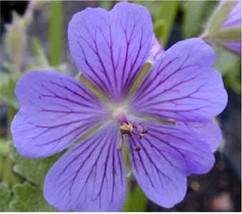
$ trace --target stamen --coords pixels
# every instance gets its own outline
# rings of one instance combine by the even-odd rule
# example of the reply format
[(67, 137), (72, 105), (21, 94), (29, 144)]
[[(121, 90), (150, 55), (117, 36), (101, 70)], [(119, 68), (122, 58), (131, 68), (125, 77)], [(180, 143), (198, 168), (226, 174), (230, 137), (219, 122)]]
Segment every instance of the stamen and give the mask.
[(137, 145), (134, 149), (135, 152), (137, 152), (141, 151), (141, 148), (138, 146)]
[(120, 125), (120, 129), (121, 135), (129, 134), (127, 135), (130, 135), (132, 133), (134, 128), (133, 125), (127, 122), (128, 123), (124, 122), (126, 123), (122, 123), (121, 127)]
[[(122, 122), (120, 126), (120, 133), (121, 133), (120, 137), (118, 137), (116, 144), (117, 145), (117, 149), (121, 149), (122, 148), (123, 138), (124, 135), (128, 135), (131, 136), (132, 134), (138, 138), (140, 141), (143, 138), (148, 131), (148, 129), (142, 125), (138, 124), (135, 125), (128, 122)], [(138, 146), (133, 149), (137, 152), (138, 152), (142, 149)]]

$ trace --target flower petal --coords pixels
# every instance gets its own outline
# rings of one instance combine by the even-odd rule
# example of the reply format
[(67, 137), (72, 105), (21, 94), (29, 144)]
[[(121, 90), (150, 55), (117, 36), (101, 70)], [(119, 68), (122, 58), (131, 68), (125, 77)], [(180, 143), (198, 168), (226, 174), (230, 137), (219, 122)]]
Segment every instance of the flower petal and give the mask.
[(77, 66), (81, 72), (107, 95), (112, 97), (115, 99), (120, 99), (128, 90), (137, 75), (138, 71), (145, 62), (147, 60), (151, 46), (152, 34), (153, 36), (151, 18), (147, 9), (142, 6), (124, 2), (116, 4), (112, 10), (108, 12), (100, 8), (89, 8), (74, 15), (69, 25), (68, 32), (69, 45), (72, 56)]
[(212, 69), (210, 66), (214, 63), (215, 55), (212, 49), (200, 39), (190, 39), (180, 42), (179, 42), (163, 53), (161, 57), (141, 84), (133, 98), (131, 106), (134, 112), (138, 114), (144, 114), (164, 119), (171, 118), (186, 121), (197, 121), (209, 119), (219, 114), (225, 107), (227, 103), (227, 94), (224, 88), (222, 79), (220, 73)]
[(238, 42), (223, 42), (222, 45), (227, 48), (239, 54), (241, 54), (241, 42), (240, 41)]
[(222, 143), (222, 134), (221, 130), (216, 122), (211, 120), (207, 120), (209, 121), (197, 122), (188, 122), (183, 125), (186, 125), (188, 129), (191, 129), (196, 132), (201, 136), (206, 139), (206, 141), (209, 145), (212, 151), (215, 152), (217, 149), (220, 143)]
[(47, 174), (44, 186), (44, 193), (45, 199), (57, 209), (63, 211), (67, 211), (71, 210), (76, 211), (121, 211), (125, 199), (126, 189), (125, 172), (121, 150), (117, 150), (116, 145), (117, 135), (118, 131), (116, 126), (109, 125), (80, 144), (75, 146), (56, 162)]
[(149, 199), (163, 207), (170, 208), (182, 200), (186, 191), (186, 176), (192, 173), (200, 174), (208, 172), (212, 167), (214, 163), (214, 159), (213, 154), (205, 138), (203, 139), (201, 136), (182, 125), (163, 125), (156, 123), (142, 123), (146, 127), (148, 131), (141, 140), (134, 137), (129, 138), (129, 142), (130, 156), (132, 164), (133, 172), (138, 182)]
[(164, 51), (164, 50), (161, 44), (158, 40), (155, 35), (153, 35), (152, 40), (152, 46), (150, 52), (150, 54), (148, 60), (149, 61), (152, 63), (155, 63), (161, 56)]
[(15, 92), (21, 107), (19, 111), (15, 116), (11, 126), (14, 144), (19, 153), (24, 156), (36, 158), (49, 156), (61, 151), (66, 148), (88, 130), (100, 122), (105, 118), (105, 108), (98, 98), (77, 81), (73, 78), (55, 71), (47, 70), (37, 71), (29, 72), (20, 79), (16, 87)]

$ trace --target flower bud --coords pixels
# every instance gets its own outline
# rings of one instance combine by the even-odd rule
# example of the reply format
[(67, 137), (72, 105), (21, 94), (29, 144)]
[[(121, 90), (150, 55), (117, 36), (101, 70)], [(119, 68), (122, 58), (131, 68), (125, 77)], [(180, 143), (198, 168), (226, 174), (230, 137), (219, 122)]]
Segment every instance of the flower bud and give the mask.
[(221, 1), (217, 8), (216, 8), (209, 21), (206, 28), (205, 33), (203, 33), (202, 38), (219, 44), (228, 49), (239, 54), (241, 54), (241, 6), (241, 0), (233, 1), (228, 1), (222, 0), (224, 1)]

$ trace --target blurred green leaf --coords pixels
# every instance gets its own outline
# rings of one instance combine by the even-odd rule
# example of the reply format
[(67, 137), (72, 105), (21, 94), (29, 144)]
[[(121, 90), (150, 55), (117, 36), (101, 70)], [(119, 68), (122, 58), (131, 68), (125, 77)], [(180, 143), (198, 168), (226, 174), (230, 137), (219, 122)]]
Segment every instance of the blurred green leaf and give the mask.
[(7, 182), (10, 186), (14, 185), (20, 181), (20, 177), (15, 173), (13, 171), (13, 161), (9, 158), (10, 142), (10, 141), (4, 139), (0, 139), (0, 180), (3, 181)]
[(50, 67), (49, 63), (43, 50), (41, 46), (40, 42), (38, 38), (34, 37), (32, 40), (32, 46), (33, 52), (35, 56), (37, 62), (36, 62), (35, 66), (38, 67), (44, 68), (45, 66), (46, 68)]
[(165, 47), (171, 31), (180, 5), (180, 1), (161, 1), (159, 5), (160, 9), (159, 14), (160, 15), (155, 17), (154, 25), (154, 29), (158, 38), (158, 39), (162, 41), (162, 45)]
[(210, 5), (211, 7), (211, 2), (209, 1), (185, 1), (184, 3), (183, 1), (183, 6), (184, 18), (182, 28), (184, 37), (187, 38), (197, 35), (200, 31), (202, 27), (203, 21), (204, 23), (204, 18), (207, 10)]
[(10, 211), (9, 208), (9, 204), (11, 200), (11, 191), (7, 184), (5, 183), (0, 183), (0, 212), (3, 212)]
[(38, 185), (42, 185), (44, 181), (45, 176), (49, 169), (56, 161), (60, 155), (58, 154), (54, 156), (48, 158), (42, 159), (33, 159), (25, 158), (17, 154), (17, 152), (12, 150), (10, 154), (11, 159), (15, 162), (14, 171), (25, 178), (29, 181), (33, 183)]
[(147, 199), (140, 187), (136, 184), (134, 188), (129, 191), (128, 192), (125, 203), (123, 207), (123, 212), (145, 212), (146, 210), (147, 203)]
[[(0, 87), (0, 100), (7, 103), (9, 105), (15, 108), (16, 110), (18, 107), (18, 103), (16, 98), (14, 94), (14, 91), (16, 83), (18, 79), (18, 77), (14, 76), (8, 76), (7, 79), (4, 80), (4, 82), (1, 82)], [(0, 75), (2, 76), (2, 72)]]
[(62, 59), (63, 41), (63, 13), (64, 15), (63, 6), (63, 1), (52, 1), (50, 5), (50, 13), (49, 30), (49, 34), (50, 54), (50, 64), (53, 66), (59, 65), (60, 64)]
[(218, 45), (214, 45), (213, 47), (216, 53), (217, 57), (215, 67), (217, 69), (221, 72), (224, 78), (226, 87), (229, 88), (233, 89), (235, 92), (240, 93), (241, 85), (241, 80), (240, 76), (241, 74), (241, 64), (240, 57), (237, 55), (233, 53)]
[(46, 201), (44, 200), (42, 191), (41, 189), (37, 187), (33, 187), (33, 186), (27, 183), (23, 183), (25, 184), (17, 184), (13, 187), (14, 199), (14, 200), (10, 202), (10, 207), (11, 211), (24, 212), (22, 211), (29, 212), (49, 212), (54, 211), (56, 210), (49, 205), (48, 205)]

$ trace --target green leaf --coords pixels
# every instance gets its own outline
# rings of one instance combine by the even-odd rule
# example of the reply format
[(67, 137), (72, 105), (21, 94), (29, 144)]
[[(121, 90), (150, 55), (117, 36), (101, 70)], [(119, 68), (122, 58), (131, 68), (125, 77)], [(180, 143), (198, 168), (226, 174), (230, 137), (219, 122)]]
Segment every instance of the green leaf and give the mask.
[(27, 183), (23, 183), (25, 184), (17, 184), (13, 187), (14, 199), (14, 200), (10, 202), (10, 207), (11, 211), (23, 212), (48, 212), (55, 211), (55, 209), (53, 208), (44, 200), (42, 191), (39, 187), (34, 187)]
[(147, 199), (140, 187), (136, 183), (134, 187), (131, 191), (128, 191), (128, 192), (125, 203), (123, 208), (123, 212), (142, 212), (146, 211), (147, 203)]
[(213, 38), (217, 40), (224, 41), (229, 41), (234, 42), (239, 41), (237, 42), (241, 41), (241, 28), (231, 28), (227, 29), (224, 29), (213, 35)]
[(35, 184), (39, 185), (43, 185), (44, 180), (45, 176), (49, 169), (56, 161), (59, 158), (60, 154), (58, 154), (54, 156), (43, 159), (33, 159), (25, 158), (19, 155), (18, 155), (16, 151), (13, 151), (13, 147), (10, 155), (11, 159), (15, 162), (14, 171), (25, 178), (29, 181)]
[(50, 67), (49, 63), (45, 55), (44, 51), (41, 46), (39, 39), (38, 40), (35, 36), (32, 40), (32, 46), (33, 52), (37, 61), (37, 64), (34, 66), (43, 67), (41, 68), (46, 67)]
[(63, 13), (64, 15), (63, 6), (63, 1), (55, 1), (50, 3), (50, 15), (49, 30), (49, 34), (50, 54), (50, 62), (52, 66), (60, 65), (62, 57), (63, 41), (63, 34), (64, 36), (63, 29)]
[[(18, 103), (14, 94), (14, 91), (16, 83), (18, 79), (17, 77), (13, 76), (9, 76), (6, 78), (7, 77), (3, 77), (5, 78), (4, 82), (1, 82), (0, 87), (0, 101), (6, 102), (9, 105), (15, 108), (16, 110), (18, 107)], [(0, 79), (2, 76), (2, 74), (0, 74), (1, 75)]]
[(199, 33), (203, 23), (206, 12), (211, 5), (211, 2), (209, 1), (185, 1), (184, 3), (183, 1), (183, 6), (184, 18), (182, 28), (184, 37), (187, 38), (194, 36), (195, 36)]
[(6, 183), (0, 183), (0, 212), (3, 212), (10, 211), (9, 208), (9, 204), (11, 200), (11, 191)]
[(233, 8), (236, 3), (236, 1), (225, 1), (225, 2), (218, 6), (211, 17), (208, 23), (207, 28), (208, 33), (210, 37), (213, 37), (219, 31), (220, 31), (221, 26), (224, 21), (228, 16), (230, 12)]

